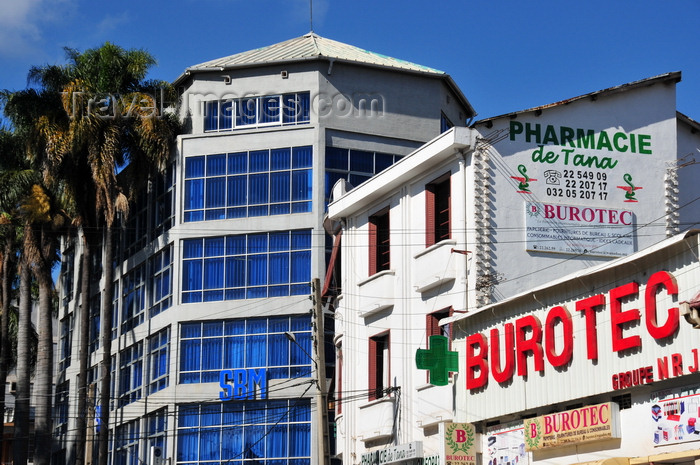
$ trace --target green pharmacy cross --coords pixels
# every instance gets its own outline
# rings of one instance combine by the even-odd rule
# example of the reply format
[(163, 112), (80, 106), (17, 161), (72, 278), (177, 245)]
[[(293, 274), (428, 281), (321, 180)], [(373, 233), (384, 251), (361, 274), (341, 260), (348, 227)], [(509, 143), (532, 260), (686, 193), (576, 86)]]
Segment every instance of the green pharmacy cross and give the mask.
[(448, 350), (448, 337), (437, 335), (429, 336), (429, 349), (418, 349), (416, 353), (416, 365), (418, 369), (425, 369), (429, 370), (429, 382), (434, 385), (443, 386), (448, 384), (449, 372), (458, 372), (458, 352)]

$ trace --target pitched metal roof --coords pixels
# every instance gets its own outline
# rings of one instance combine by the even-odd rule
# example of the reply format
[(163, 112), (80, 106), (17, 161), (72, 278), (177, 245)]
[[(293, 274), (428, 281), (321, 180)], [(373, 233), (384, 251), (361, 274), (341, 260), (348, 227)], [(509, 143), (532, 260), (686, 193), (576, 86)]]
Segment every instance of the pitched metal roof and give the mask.
[[(313, 32), (306, 35), (275, 44), (260, 48), (209, 61), (187, 68), (186, 74), (199, 71), (221, 71), (227, 69), (277, 63), (292, 62), (324, 58), (351, 62), (366, 65), (393, 68), (400, 70), (438, 75), (439, 77), (446, 74), (442, 71), (383, 55), (319, 36)], [(181, 76), (177, 81), (181, 80), (185, 76)]]
[(214, 69), (224, 69), (293, 61), (299, 61), (322, 58), (334, 59), (362, 64), (393, 68), (409, 71), (441, 75), (446, 74), (439, 70), (393, 58), (319, 36), (312, 32), (305, 35), (268, 46), (209, 61), (189, 67), (187, 71), (204, 71)]
[(455, 94), (466, 110), (468, 119), (474, 117), (476, 112), (464, 95), (461, 90), (447, 73), (436, 69), (380, 54), (357, 47), (322, 37), (311, 32), (306, 35), (275, 44), (190, 66), (174, 81), (174, 85), (179, 85), (194, 73), (200, 72), (223, 71), (228, 69), (247, 68), (258, 66), (314, 60), (339, 61), (361, 65), (412, 73), (416, 73), (426, 76), (442, 79)]

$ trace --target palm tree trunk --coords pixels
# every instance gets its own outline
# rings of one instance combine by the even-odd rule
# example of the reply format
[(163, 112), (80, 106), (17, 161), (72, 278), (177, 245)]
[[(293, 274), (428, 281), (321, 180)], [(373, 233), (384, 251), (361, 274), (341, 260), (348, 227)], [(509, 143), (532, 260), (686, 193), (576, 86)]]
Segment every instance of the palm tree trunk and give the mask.
[(28, 455), (30, 407), (30, 367), (29, 354), (32, 301), (31, 303), (31, 270), (23, 253), (20, 269), (19, 318), (18, 329), (17, 358), (16, 370), (17, 374), (17, 389), (15, 405), (15, 429), (13, 449), (13, 465), (27, 465)]
[(99, 446), (99, 458), (98, 465), (108, 465), (109, 416), (110, 408), (111, 369), (112, 319), (113, 282), (114, 278), (113, 257), (113, 228), (108, 224), (105, 228), (104, 247), (104, 277), (105, 287), (102, 298), (102, 319), (101, 326), (103, 355), (102, 366), (102, 374), (100, 391), (100, 429), (98, 438)]
[[(0, 386), (5, 386), (8, 371), (10, 363), (9, 323), (10, 300), (11, 302), (10, 289), (11, 276), (14, 277), (15, 273), (12, 257), (15, 251), (10, 252), (11, 247), (6, 245), (2, 258), (2, 268), (0, 274), (0, 289), (2, 301), (2, 313), (0, 317)], [(2, 416), (0, 423), (0, 440), (4, 440), (5, 406), (5, 389), (0, 389), (0, 413)]]
[(34, 382), (36, 397), (35, 422), (35, 442), (34, 465), (50, 465), (51, 457), (52, 418), (53, 380), (53, 342), (52, 313), (52, 295), (53, 285), (51, 273), (52, 259), (55, 253), (54, 242), (46, 231), (42, 229), (39, 233), (40, 249), (40, 256), (34, 271), (39, 287), (38, 341), (36, 374)]
[(77, 390), (78, 394), (77, 407), (78, 415), (76, 421), (76, 440), (75, 465), (85, 465), (87, 422), (87, 378), (89, 355), (89, 309), (91, 286), (91, 256), (93, 252), (91, 234), (83, 230), (83, 245), (81, 269), (81, 299), (79, 325), (79, 369)]

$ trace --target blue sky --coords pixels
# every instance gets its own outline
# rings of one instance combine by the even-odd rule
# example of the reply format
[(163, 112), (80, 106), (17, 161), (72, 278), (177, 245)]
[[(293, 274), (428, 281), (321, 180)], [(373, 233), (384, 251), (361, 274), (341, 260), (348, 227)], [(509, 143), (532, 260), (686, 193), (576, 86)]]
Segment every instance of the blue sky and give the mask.
[[(678, 84), (677, 109), (694, 119), (700, 119), (700, 0), (637, 1), (497, 0), (445, 0), (437, 2), (394, 0), (314, 0), (313, 29), (319, 35), (380, 53), (446, 71), (450, 74), (478, 112), (478, 119), (529, 108), (672, 71), (682, 71), (682, 81)], [(0, 89), (18, 90), (26, 86), (26, 73), (31, 65), (64, 63), (64, 46), (85, 50), (109, 41), (126, 48), (145, 48), (159, 60), (150, 77), (172, 81), (189, 65), (279, 42), (305, 34), (310, 30), (309, 0), (213, 0), (96, 2), (83, 0), (0, 0)]]

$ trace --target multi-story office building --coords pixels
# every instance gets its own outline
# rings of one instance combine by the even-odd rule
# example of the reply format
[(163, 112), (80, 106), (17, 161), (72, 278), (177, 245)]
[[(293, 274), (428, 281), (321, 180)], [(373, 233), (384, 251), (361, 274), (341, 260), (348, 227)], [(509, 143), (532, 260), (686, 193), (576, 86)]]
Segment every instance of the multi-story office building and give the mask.
[[(475, 111), (446, 73), (319, 37), (312, 33), (292, 40), (192, 66), (175, 81), (181, 97), (181, 115), (186, 124), (165, 175), (152, 181), (146, 196), (132, 208), (120, 238), (113, 283), (104, 283), (99, 262), (89, 271), (97, 290), (113, 285), (112, 408), (109, 427), (111, 460), (115, 464), (148, 463), (157, 449), (171, 464), (208, 463), (296, 465), (323, 463), (320, 422), (312, 419), (320, 408), (316, 379), (331, 378), (334, 370), (318, 366), (313, 346), (311, 281), (325, 276), (327, 247), (323, 221), (330, 189), (339, 178), (359, 185), (451, 126), (463, 126)], [(58, 393), (56, 397), (58, 456), (71, 463), (76, 416), (88, 413), (76, 411), (77, 348), (80, 305), (90, 305), (90, 398), (94, 400), (102, 349), (99, 342), (100, 296), (78, 296), (80, 244), (78, 240), (64, 243), (61, 289)], [(98, 426), (89, 418), (89, 440)]]

